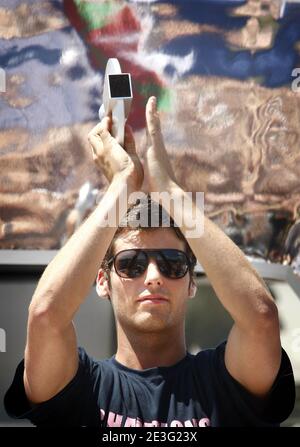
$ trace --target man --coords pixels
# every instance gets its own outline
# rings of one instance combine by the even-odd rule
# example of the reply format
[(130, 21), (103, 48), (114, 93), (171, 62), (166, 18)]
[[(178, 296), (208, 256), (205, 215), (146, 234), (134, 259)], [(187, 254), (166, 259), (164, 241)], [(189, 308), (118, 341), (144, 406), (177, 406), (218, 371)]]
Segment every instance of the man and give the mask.
[[(13, 383), (6, 395), (5, 402), (7, 411), (15, 417), (28, 418), (37, 425), (167, 426), (256, 426), (279, 425), (292, 411), (295, 396), (293, 375), (288, 357), (281, 348), (277, 307), (264, 283), (235, 244), (192, 203), (194, 216), (204, 220), (204, 234), (190, 238), (185, 218), (171, 206), (171, 217), (181, 222), (180, 228), (165, 227), (140, 230), (136, 228), (104, 225), (112, 209), (118, 209), (126, 188), (127, 196), (142, 189), (146, 192), (166, 192), (179, 199), (186, 198), (187, 193), (177, 183), (164, 146), (155, 98), (151, 97), (146, 105), (146, 120), (151, 142), (143, 165), (138, 157), (130, 129), (126, 128), (125, 151), (109, 133), (110, 119), (106, 118), (92, 130), (89, 136), (95, 162), (110, 181), (108, 190), (95, 210), (59, 252), (43, 273), (30, 304), (25, 359), (18, 367)], [(235, 321), (227, 340), (216, 348), (203, 351), (194, 356), (186, 352), (184, 321), (187, 300), (195, 295), (196, 289), (192, 276), (196, 257), (202, 265), (219, 299)], [(115, 314), (117, 330), (117, 352), (113, 358), (96, 362), (82, 348), (78, 348), (72, 320), (97, 275), (97, 293), (110, 299)], [(117, 222), (130, 221), (134, 213), (145, 210), (146, 205), (141, 202), (125, 216), (129, 203), (117, 217)]]

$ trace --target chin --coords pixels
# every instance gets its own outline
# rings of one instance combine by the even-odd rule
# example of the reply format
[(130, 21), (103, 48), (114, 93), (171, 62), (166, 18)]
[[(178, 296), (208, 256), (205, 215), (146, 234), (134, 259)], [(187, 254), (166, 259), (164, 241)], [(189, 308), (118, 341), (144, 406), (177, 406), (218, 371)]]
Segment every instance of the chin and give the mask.
[(138, 315), (134, 320), (134, 326), (141, 332), (155, 332), (163, 330), (169, 327), (170, 327), (170, 321), (168, 321), (168, 316), (166, 315), (160, 315), (160, 316), (147, 313), (145, 313)]

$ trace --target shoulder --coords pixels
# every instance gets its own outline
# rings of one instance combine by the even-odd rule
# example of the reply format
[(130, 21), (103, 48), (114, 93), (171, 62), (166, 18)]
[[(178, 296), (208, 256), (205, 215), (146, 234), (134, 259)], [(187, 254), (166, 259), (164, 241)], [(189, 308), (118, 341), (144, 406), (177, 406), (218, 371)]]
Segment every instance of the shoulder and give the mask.
[(102, 377), (108, 376), (103, 373), (107, 368), (105, 360), (97, 360), (86, 352), (84, 348), (78, 347), (78, 356), (79, 360), (77, 372), (71, 381), (57, 394), (49, 400), (34, 406), (30, 406), (26, 396), (23, 380), (24, 366), (24, 360), (21, 361), (17, 367), (12, 383), (6, 392), (4, 399), (5, 408), (9, 416), (20, 419), (24, 418), (28, 419), (36, 425), (44, 425), (51, 424), (55, 425), (66, 424), (75, 424), (80, 420), (82, 409), (96, 406), (95, 399), (95, 394), (99, 388)]
[(281, 364), (277, 376), (271, 389), (266, 398), (258, 398), (249, 392), (236, 380), (231, 376), (225, 365), (225, 352), (227, 339), (213, 348), (203, 350), (196, 354), (195, 358), (198, 365), (203, 372), (204, 367), (209, 374), (209, 379), (210, 385), (213, 385), (215, 397), (217, 399), (225, 400), (229, 406), (231, 400), (236, 407), (243, 408), (246, 413), (248, 408), (257, 413), (260, 419), (270, 424), (283, 422), (289, 416), (293, 409), (295, 401), (295, 384), (292, 366), (290, 360), (286, 351), (282, 348)]
[(110, 377), (114, 375), (118, 372), (116, 367), (114, 365), (113, 357), (101, 359), (97, 359), (91, 355), (82, 347), (78, 347), (79, 365), (77, 375), (80, 376), (84, 376), (94, 383), (97, 381), (98, 383), (102, 379)]
[(111, 369), (112, 367), (110, 358), (101, 359), (97, 359), (93, 356), (88, 353), (83, 347), (78, 347), (79, 366), (78, 371), (79, 374), (82, 373), (93, 376), (100, 373)]
[(222, 364), (222, 359), (224, 359), (225, 350), (227, 341), (225, 340), (216, 346), (211, 348), (207, 348), (200, 351), (192, 356), (197, 365), (197, 366), (214, 368), (212, 367), (216, 366), (220, 361)]

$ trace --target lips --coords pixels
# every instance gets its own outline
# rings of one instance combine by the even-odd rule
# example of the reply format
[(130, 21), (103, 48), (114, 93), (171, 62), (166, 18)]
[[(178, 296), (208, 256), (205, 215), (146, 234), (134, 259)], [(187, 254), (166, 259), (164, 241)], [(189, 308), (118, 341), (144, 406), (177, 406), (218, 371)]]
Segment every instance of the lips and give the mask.
[(168, 299), (161, 295), (157, 294), (149, 294), (151, 295), (146, 295), (141, 297), (136, 301), (141, 302), (150, 302), (157, 303), (168, 302)]

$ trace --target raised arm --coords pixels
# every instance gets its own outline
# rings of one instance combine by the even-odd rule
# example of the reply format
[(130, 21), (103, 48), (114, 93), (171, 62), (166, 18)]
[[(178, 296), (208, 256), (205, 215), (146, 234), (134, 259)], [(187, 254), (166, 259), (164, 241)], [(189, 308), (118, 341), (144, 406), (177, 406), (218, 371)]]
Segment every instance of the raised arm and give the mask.
[[(234, 324), (229, 335), (225, 353), (225, 363), (229, 373), (249, 391), (258, 396), (264, 396), (270, 389), (278, 372), (281, 359), (281, 350), (278, 314), (276, 305), (264, 282), (241, 251), (222, 230), (209, 219), (203, 213), (176, 182), (164, 145), (154, 99), (150, 99), (147, 106), (146, 115), (151, 144), (146, 153), (145, 166), (145, 175), (149, 191), (167, 192), (175, 196), (180, 204), (184, 199), (191, 205), (184, 210), (176, 209), (176, 215), (171, 207), (171, 215), (181, 228), (198, 260), (204, 269), (208, 278), (220, 301), (233, 318)], [(185, 225), (189, 216), (189, 223), (202, 220), (204, 224), (204, 233), (195, 238), (190, 236), (196, 228)]]
[[(96, 208), (66, 243), (47, 267), (41, 277), (34, 294), (29, 309), (27, 339), (25, 354), (24, 384), (27, 397), (33, 403), (38, 403), (50, 399), (69, 383), (76, 373), (78, 366), (78, 359), (76, 335), (72, 320), (81, 304), (85, 299), (95, 279), (98, 269), (116, 230), (119, 220), (124, 216), (119, 214), (119, 200), (124, 200), (130, 193), (139, 189), (143, 179), (143, 171), (142, 166), (136, 154), (134, 142), (130, 128), (126, 129), (125, 150), (112, 138), (108, 130), (110, 125), (110, 118), (106, 118), (89, 133), (89, 140), (92, 148), (94, 161), (110, 182), (109, 188)], [(105, 225), (110, 210), (117, 211), (116, 224)], [(122, 209), (126, 211), (126, 207), (123, 202)], [(128, 190), (124, 196), (124, 188)]]

